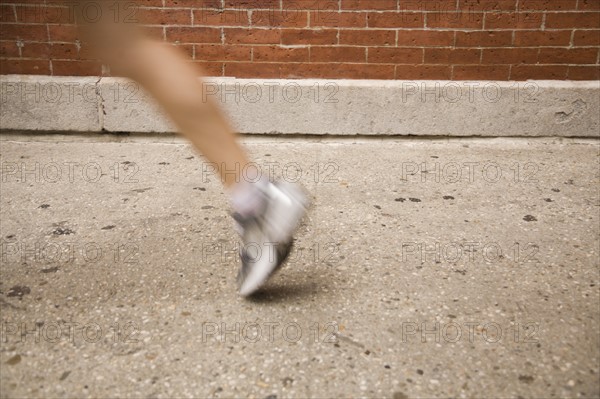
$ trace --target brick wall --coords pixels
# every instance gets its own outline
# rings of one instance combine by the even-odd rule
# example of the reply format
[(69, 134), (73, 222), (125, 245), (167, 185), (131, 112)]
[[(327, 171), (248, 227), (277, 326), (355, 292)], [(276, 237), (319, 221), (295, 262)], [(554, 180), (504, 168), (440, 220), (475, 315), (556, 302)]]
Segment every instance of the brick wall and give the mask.
[[(211, 76), (231, 76), (249, 78), (301, 78), (511, 80), (543, 79), (576, 80), (600, 79), (600, 0), (138, 0), (135, 5), (121, 5), (120, 16), (128, 21), (139, 21), (152, 36), (179, 46)], [(0, 62), (2, 74), (97, 75), (102, 73), (102, 67), (90, 57), (88, 46), (80, 41), (72, 20), (72, 7), (67, 0), (1, 0)], [(92, 21), (96, 17), (91, 7), (87, 14)]]

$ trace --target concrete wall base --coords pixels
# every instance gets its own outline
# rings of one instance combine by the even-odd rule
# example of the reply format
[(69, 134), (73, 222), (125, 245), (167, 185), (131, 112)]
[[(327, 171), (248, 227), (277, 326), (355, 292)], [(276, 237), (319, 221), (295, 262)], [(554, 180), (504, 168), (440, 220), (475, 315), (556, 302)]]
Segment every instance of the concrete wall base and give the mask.
[[(481, 136), (498, 137), (514, 136), (600, 137), (600, 81), (540, 81), (518, 82), (483, 81), (390, 81), (362, 80), (299, 80), (206, 78), (204, 85), (204, 100), (213, 99), (221, 104), (239, 133), (266, 134), (445, 136)], [(135, 83), (122, 78), (32, 76), (27, 75), (2, 75), (0, 79), (1, 94), (0, 127), (5, 130), (104, 132), (176, 132), (175, 128), (145, 91)]]

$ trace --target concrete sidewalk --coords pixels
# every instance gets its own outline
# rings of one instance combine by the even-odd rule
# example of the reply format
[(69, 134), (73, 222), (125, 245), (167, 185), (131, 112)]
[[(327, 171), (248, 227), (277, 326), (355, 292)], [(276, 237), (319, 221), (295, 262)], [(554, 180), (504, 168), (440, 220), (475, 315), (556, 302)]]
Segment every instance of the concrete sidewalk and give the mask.
[(353, 397), (394, 398), (472, 397), (505, 398), (596, 397), (600, 396), (599, 221), (599, 141), (566, 139), (455, 139), (451, 140), (381, 139), (244, 138), (262, 173), (304, 183), (314, 197), (314, 205), (300, 230), (290, 263), (254, 298), (244, 301), (235, 292), (238, 246), (221, 186), (208, 165), (181, 139), (168, 137), (26, 135), (17, 133), (1, 135), (1, 239), (0, 300), (2, 324), (0, 346), (0, 397), (59, 397), (222, 398)]

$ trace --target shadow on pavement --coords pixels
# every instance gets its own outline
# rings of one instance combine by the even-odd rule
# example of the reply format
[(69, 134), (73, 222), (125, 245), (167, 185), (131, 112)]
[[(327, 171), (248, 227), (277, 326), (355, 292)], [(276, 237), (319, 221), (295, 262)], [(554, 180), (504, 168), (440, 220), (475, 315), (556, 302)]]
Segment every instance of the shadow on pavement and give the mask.
[(247, 298), (249, 301), (257, 303), (263, 303), (289, 301), (318, 295), (318, 286), (316, 282), (310, 282), (292, 283), (288, 282), (274, 285), (273, 284), (269, 284)]

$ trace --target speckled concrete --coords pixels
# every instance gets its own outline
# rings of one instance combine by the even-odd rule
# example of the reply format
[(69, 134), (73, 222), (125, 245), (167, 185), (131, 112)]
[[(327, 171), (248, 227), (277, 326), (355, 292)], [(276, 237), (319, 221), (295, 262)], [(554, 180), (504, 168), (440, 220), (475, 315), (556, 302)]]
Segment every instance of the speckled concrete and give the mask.
[(300, 231), (290, 263), (255, 297), (246, 301), (235, 294), (236, 241), (220, 184), (190, 147), (179, 139), (160, 137), (25, 135), (4, 134), (0, 141), (1, 180), (0, 359), (0, 396), (8, 398), (77, 397), (201, 398), (368, 397), (402, 399), (443, 397), (506, 398), (599, 397), (599, 147), (594, 140), (457, 139), (444, 140), (245, 138), (245, 143), (264, 173), (302, 180), (316, 201)]

